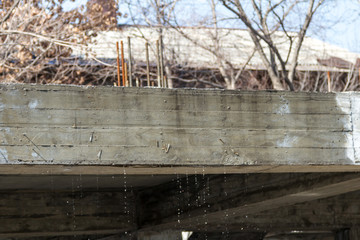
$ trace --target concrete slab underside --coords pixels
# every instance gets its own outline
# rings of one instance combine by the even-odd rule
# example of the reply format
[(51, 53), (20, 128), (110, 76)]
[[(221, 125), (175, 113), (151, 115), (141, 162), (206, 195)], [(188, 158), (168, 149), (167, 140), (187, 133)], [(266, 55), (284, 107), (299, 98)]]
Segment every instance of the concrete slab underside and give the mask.
[(307, 236), (312, 234), (333, 235), (341, 229), (351, 229), (352, 235), (360, 222), (358, 218), (360, 181), (359, 137), (360, 93), (329, 93), (253, 92), (185, 89), (149, 89), (102, 87), (17, 85), (0, 85), (0, 220), (0, 239), (63, 236), (59, 239), (71, 238), (75, 235), (87, 235), (89, 239), (128, 239), (131, 232), (133, 238), (142, 239), (140, 232), (186, 230), (198, 232), (192, 239), (260, 239), (266, 236), (271, 239), (293, 230), (300, 230)]

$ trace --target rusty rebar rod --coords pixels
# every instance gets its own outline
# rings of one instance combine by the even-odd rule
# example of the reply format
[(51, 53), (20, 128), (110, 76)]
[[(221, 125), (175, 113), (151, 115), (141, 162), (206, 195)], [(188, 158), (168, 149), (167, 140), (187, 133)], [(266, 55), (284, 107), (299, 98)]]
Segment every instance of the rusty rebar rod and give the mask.
[(126, 82), (125, 75), (125, 67), (124, 54), (123, 41), (121, 41), (121, 56), (122, 72), (122, 86), (125, 86)]
[(330, 71), (328, 71), (327, 74), (328, 90), (328, 92), (331, 92), (331, 80)]

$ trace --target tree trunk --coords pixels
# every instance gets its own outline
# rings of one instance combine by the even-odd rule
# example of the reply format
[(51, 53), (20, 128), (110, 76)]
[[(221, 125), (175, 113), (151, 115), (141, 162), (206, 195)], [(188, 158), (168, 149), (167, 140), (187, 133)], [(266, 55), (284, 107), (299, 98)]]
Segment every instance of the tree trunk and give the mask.
[(171, 69), (168, 62), (166, 60), (165, 69), (167, 83), (167, 87), (169, 88), (173, 88), (173, 82)]

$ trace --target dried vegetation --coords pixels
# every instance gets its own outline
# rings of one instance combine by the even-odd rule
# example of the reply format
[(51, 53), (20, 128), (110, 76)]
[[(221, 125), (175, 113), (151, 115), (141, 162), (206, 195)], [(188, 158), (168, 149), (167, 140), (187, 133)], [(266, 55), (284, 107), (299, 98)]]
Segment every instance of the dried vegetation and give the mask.
[[(64, 0), (41, 1), (35, 0), (6, 0), (0, 2), (0, 81), (16, 83), (63, 84), (100, 85), (113, 85), (117, 80), (116, 61), (107, 61), (103, 59), (98, 59), (88, 46), (92, 38), (99, 31), (119, 29), (116, 22), (121, 15), (117, 0), (89, 0), (86, 5), (65, 12), (63, 8)], [(220, 46), (214, 44), (216, 50), (210, 49), (218, 57), (219, 69), (205, 69), (183, 68), (180, 63), (173, 63), (165, 55), (165, 74), (170, 87), (224, 88), (254, 90), (274, 89), (286, 89), (289, 85), (288, 81), (276, 79), (278, 87), (274, 87), (274, 74), (269, 64), (267, 70), (259, 71), (233, 68), (231, 64), (221, 57)], [(290, 81), (296, 91), (336, 91), (359, 90), (360, 83), (358, 67), (351, 67), (349, 72), (335, 72), (330, 74), (331, 82), (329, 86), (329, 75), (325, 72), (302, 72), (294, 71), (291, 75)], [(154, 5), (157, 10), (154, 24), (158, 26), (178, 28), (180, 32), (179, 26), (171, 25), (171, 19), (176, 1), (170, 1), (168, 5), (162, 5), (160, 9), (159, 0), (153, 0), (159, 5)], [(140, 79), (140, 85), (146, 86), (146, 68), (144, 64), (133, 62), (133, 79)], [(151, 79), (156, 79), (156, 66), (151, 66)], [(216, 24), (217, 19), (214, 14), (212, 18)], [(168, 6), (169, 10), (163, 10), (164, 6)], [(211, 9), (215, 9), (213, 0)], [(266, 35), (270, 40), (270, 34)], [(296, 60), (292, 65), (296, 66)]]

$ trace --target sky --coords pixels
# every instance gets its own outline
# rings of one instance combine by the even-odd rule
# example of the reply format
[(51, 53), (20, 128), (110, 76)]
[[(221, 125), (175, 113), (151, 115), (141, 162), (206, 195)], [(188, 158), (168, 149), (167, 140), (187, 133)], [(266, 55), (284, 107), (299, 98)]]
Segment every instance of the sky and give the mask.
[[(360, 53), (360, 1), (356, 0), (325, 0), (324, 4), (315, 15), (311, 25), (306, 35), (347, 49), (353, 52)], [(196, 17), (201, 19), (201, 15), (210, 10), (206, 7), (208, 4), (208, 0), (183, 0), (182, 4), (179, 8), (185, 24), (193, 22)], [(82, 4), (86, 4), (86, 0), (77, 0), (73, 3), (69, 2), (65, 5), (65, 9), (76, 7)], [(120, 11), (123, 13), (129, 13), (127, 4), (120, 4)], [(131, 20), (128, 18), (120, 18), (118, 23), (123, 24), (125, 23), (130, 24)], [(221, 8), (217, 10), (223, 15), (225, 16), (229, 13), (224, 9)], [(234, 22), (231, 27), (241, 26)], [(223, 27), (229, 27), (229, 23), (228, 23)]]
[(334, 1), (319, 12), (314, 22), (328, 21), (330, 23), (322, 26), (323, 29), (318, 28), (315, 23), (308, 35), (319, 39), (348, 49), (351, 51), (360, 53), (360, 2), (356, 0), (337, 0)]

